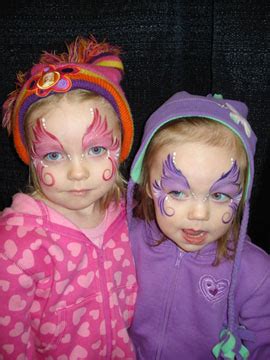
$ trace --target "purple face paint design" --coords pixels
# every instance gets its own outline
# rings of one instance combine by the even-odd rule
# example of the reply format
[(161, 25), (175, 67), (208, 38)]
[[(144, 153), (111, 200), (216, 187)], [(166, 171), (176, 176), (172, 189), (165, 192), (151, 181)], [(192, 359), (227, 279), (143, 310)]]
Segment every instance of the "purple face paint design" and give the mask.
[(211, 187), (209, 193), (212, 194), (218, 193), (225, 194), (231, 198), (229, 206), (232, 210), (231, 213), (226, 212), (222, 218), (223, 223), (229, 223), (234, 217), (242, 197), (242, 190), (240, 182), (240, 169), (234, 160), (232, 166), (229, 171), (221, 175), (221, 176)]
[(49, 152), (51, 153), (55, 152), (56, 153), (63, 152), (64, 150), (58, 139), (52, 134), (48, 132), (45, 128), (43, 119), (38, 119), (33, 129), (34, 138), (30, 153), (31, 158), (36, 169), (38, 177), (43, 184), (47, 186), (52, 186), (55, 184), (55, 180), (52, 174), (43, 170), (48, 166), (43, 163), (44, 158)]
[[(165, 203), (168, 198), (168, 194), (173, 191), (180, 192), (191, 195), (195, 200), (199, 199), (199, 196), (191, 191), (190, 186), (187, 179), (181, 171), (175, 167), (173, 155), (169, 154), (163, 163), (161, 180), (156, 180), (152, 185), (153, 192), (158, 201), (159, 208), (162, 215), (171, 216), (175, 215), (175, 210), (169, 207), (165, 207)], [(209, 198), (213, 199), (216, 194), (224, 197), (230, 200), (229, 207), (232, 211), (224, 213), (222, 217), (222, 222), (226, 224), (232, 220), (236, 212), (242, 196), (242, 189), (240, 185), (240, 170), (236, 161), (234, 161), (229, 171), (222, 174), (218, 180), (214, 182), (209, 191), (209, 193), (204, 196), (202, 200), (204, 202), (209, 200)], [(228, 202), (220, 201), (221, 205)]]
[(154, 195), (158, 200), (158, 204), (162, 215), (173, 216), (176, 210), (170, 208), (165, 209), (165, 202), (169, 196), (167, 194), (172, 191), (186, 191), (190, 190), (189, 184), (186, 178), (181, 171), (176, 168), (173, 159), (173, 155), (169, 154), (166, 159), (163, 163), (162, 171), (162, 175), (160, 181), (155, 180), (155, 181), (152, 185)]
[(104, 171), (103, 176), (103, 180), (107, 181), (111, 179), (115, 175), (117, 167), (120, 150), (120, 143), (118, 139), (113, 137), (113, 130), (108, 130), (108, 126), (106, 116), (103, 121), (100, 115), (98, 109), (94, 109), (94, 116), (93, 120), (91, 124), (87, 129), (82, 141), (83, 152), (85, 152), (91, 148), (98, 147), (103, 147), (107, 152), (107, 157), (111, 164), (111, 168)]

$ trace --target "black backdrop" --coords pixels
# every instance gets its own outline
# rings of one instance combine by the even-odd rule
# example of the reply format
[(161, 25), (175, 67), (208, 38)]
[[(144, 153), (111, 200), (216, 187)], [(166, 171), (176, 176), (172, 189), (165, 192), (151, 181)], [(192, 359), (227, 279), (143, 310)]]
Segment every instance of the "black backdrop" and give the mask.
[[(42, 51), (65, 51), (64, 42), (70, 42), (78, 35), (88, 36), (91, 32), (98, 40), (106, 40), (121, 47), (123, 51), (122, 58), (125, 65), (125, 79), (123, 85), (132, 110), (135, 122), (135, 138), (133, 150), (126, 166), (126, 174), (141, 138), (144, 122), (151, 113), (176, 91), (185, 90), (195, 94), (221, 93), (225, 97), (239, 99), (247, 103), (250, 109), (249, 120), (258, 138), (255, 180), (251, 205), (249, 233), (253, 241), (270, 253), (270, 226), (268, 222), (270, 201), (270, 95), (269, 88), (270, 2), (254, 0), (211, 0), (173, 0), (169, 1), (141, 0), (136, 1), (126, 0), (103, 1), (99, 0), (76, 1), (50, 0), (45, 1), (37, 0), (18, 1), (8, 0), (0, 16), (0, 101), (2, 105), (8, 93), (14, 89), (15, 75), (19, 70), (26, 71), (36, 61)], [(10, 204), (12, 195), (19, 190), (23, 190), (28, 178), (28, 170), (17, 157), (5, 130), (0, 130), (0, 210)]]

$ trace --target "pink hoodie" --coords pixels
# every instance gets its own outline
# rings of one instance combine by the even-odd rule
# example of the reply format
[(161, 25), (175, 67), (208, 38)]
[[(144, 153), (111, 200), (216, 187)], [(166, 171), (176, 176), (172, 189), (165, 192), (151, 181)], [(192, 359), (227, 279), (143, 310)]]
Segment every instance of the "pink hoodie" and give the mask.
[(49, 208), (42, 202), (23, 194), (16, 194), (11, 208), (5, 209), (0, 218), (0, 359), (51, 359), (63, 360), (96, 359), (136, 359), (127, 331), (133, 317), (137, 288), (134, 265), (129, 243), (125, 208), (122, 203), (117, 209), (111, 205), (108, 211), (119, 213), (105, 232), (102, 246), (98, 247), (81, 231), (55, 211)]

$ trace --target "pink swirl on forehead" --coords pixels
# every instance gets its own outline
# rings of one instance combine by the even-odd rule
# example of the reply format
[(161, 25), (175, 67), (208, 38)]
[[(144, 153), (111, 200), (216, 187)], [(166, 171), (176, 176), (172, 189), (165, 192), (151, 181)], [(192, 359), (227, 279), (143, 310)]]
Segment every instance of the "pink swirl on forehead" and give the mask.
[(114, 151), (117, 148), (119, 148), (119, 141), (117, 138), (113, 139), (113, 130), (109, 130), (106, 116), (102, 119), (98, 109), (94, 109), (94, 116), (92, 122), (87, 129), (83, 137), (82, 143), (83, 151), (87, 150), (87, 148), (97, 146), (102, 146), (109, 149)]
[(31, 158), (34, 160), (41, 159), (50, 152), (63, 152), (64, 150), (63, 146), (62, 145), (58, 139), (54, 135), (47, 131), (42, 123), (41, 119), (38, 119), (33, 129), (34, 138), (33, 143), (31, 149)]
[(87, 129), (85, 134), (83, 137), (82, 143), (83, 151), (85, 151), (90, 147), (101, 146), (107, 149), (108, 154), (108, 158), (110, 162), (111, 166), (110, 168), (105, 170), (103, 174), (103, 180), (107, 181), (111, 179), (115, 175), (118, 163), (119, 154), (120, 146), (120, 142), (117, 137), (113, 138), (113, 130), (109, 130), (107, 121), (106, 116), (102, 119), (98, 109), (94, 109), (94, 117), (92, 122)]

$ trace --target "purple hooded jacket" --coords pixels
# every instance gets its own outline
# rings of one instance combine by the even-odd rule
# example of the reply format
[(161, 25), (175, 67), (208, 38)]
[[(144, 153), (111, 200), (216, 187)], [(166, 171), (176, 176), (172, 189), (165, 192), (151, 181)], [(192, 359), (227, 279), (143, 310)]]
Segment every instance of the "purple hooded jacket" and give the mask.
[[(137, 271), (139, 291), (135, 314), (130, 333), (136, 349), (138, 359), (151, 360), (157, 359), (174, 360), (241, 359), (263, 360), (270, 359), (270, 256), (251, 242), (246, 233), (249, 213), (249, 203), (254, 173), (254, 158), (256, 137), (246, 119), (247, 107), (241, 102), (224, 99), (220, 96), (195, 96), (182, 91), (172, 97), (151, 115), (146, 124), (143, 139), (132, 166), (128, 192), (128, 204), (130, 215), (130, 233)], [(245, 203), (236, 253), (234, 261), (223, 260), (218, 266), (212, 266), (216, 252), (216, 243), (211, 243), (198, 252), (184, 252), (173, 242), (169, 240), (162, 243), (158, 246), (151, 246), (161, 238), (161, 233), (154, 221), (150, 223), (131, 217), (132, 202), (135, 184), (140, 182), (141, 168), (146, 148), (156, 131), (164, 124), (177, 119), (192, 116), (205, 117), (221, 123), (228, 127), (241, 138), (249, 160), (249, 169), (248, 182), (245, 191)]]

